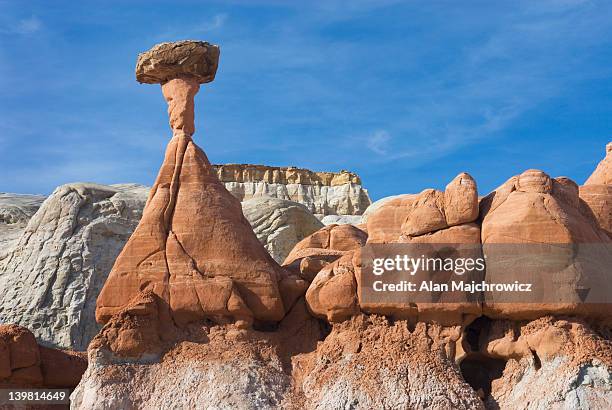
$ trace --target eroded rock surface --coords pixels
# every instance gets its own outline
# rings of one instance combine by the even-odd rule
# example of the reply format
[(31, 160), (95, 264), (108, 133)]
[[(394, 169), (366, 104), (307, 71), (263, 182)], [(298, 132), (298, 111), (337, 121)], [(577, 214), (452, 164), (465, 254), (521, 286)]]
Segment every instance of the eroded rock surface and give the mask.
[(245, 216), (251, 225), (257, 237), (276, 261), (282, 263), (289, 253), (298, 242), (324, 226), (305, 206), (295, 202), (269, 197), (259, 197), (242, 202), (242, 209)]
[(399, 321), (392, 324), (380, 316), (358, 316), (349, 321), (335, 325), (331, 333), (318, 347), (316, 351), (300, 359), (301, 376), (295, 382), (305, 396), (305, 407), (311, 409), (349, 408), (362, 409), (389, 408), (482, 409), (483, 405), (476, 393), (464, 380), (449, 353), (460, 336), (458, 328), (448, 328), (420, 323), (411, 331), (406, 321)]
[(584, 185), (612, 185), (612, 142), (609, 142), (606, 147), (606, 155), (602, 161), (598, 165), (595, 170), (587, 180)]
[[(126, 341), (139, 340), (131, 336), (112, 335), (112, 329), (123, 329), (124, 333), (134, 328), (135, 321), (145, 312), (138, 311), (136, 304), (125, 310), (123, 315), (114, 317), (115, 324), (109, 323), (89, 349), (90, 364), (80, 384), (71, 397), (73, 408), (85, 409), (94, 408), (105, 409), (128, 408), (226, 408), (257, 409), (296, 408), (288, 404), (293, 400), (291, 392), (293, 364), (296, 357), (316, 349), (317, 342), (325, 336), (324, 326), (309, 315), (303, 300), (298, 301), (274, 332), (260, 332), (250, 329), (238, 329), (231, 325), (200, 325), (182, 329), (175, 329), (173, 333), (166, 334), (167, 340), (157, 340), (164, 353), (160, 357), (150, 362), (123, 360), (110, 352), (108, 342)], [(150, 334), (141, 339), (151, 341)], [(143, 328), (153, 324), (147, 321)]]
[(612, 142), (606, 146), (606, 156), (598, 165), (596, 169), (579, 190), (579, 196), (587, 205), (593, 213), (600, 225), (612, 239)]
[(136, 77), (138, 82), (154, 84), (164, 83), (180, 76), (193, 78), (199, 83), (205, 83), (213, 81), (217, 70), (220, 51), (218, 46), (206, 42), (188, 40), (184, 41), (161, 43), (138, 56), (136, 71)]
[(486, 393), (485, 406), (492, 409), (528, 408), (543, 409), (557, 408), (590, 409), (609, 408), (612, 403), (612, 345), (609, 339), (594, 331), (591, 325), (574, 318), (558, 318), (547, 316), (531, 322), (491, 321), (484, 320), (485, 326), (477, 325), (477, 337), (471, 337), (473, 351), (469, 347), (468, 338), (463, 338), (467, 353), (460, 363), (464, 376), (476, 389)]
[(39, 195), (16, 194), (8, 193), (0, 193), (0, 261), (5, 258), (9, 251), (18, 239), (25, 228), (29, 220), (39, 208), (46, 197)]
[(447, 185), (444, 192), (432, 189), (427, 189), (416, 195), (407, 194), (382, 200), (369, 210), (365, 219), (370, 243), (392, 243), (400, 241), (400, 236), (415, 237), (459, 225), (474, 222), (478, 217), (478, 195), (476, 183), (468, 173), (461, 173)]
[(319, 271), (344, 255), (357, 249), (364, 245), (367, 239), (367, 233), (352, 225), (328, 225), (300, 241), (292, 250), (282, 264), (309, 282), (312, 281)]
[(17, 323), (32, 330), (38, 339), (45, 345), (78, 350), (85, 350), (89, 342), (99, 330), (94, 318), (96, 296), (102, 287), (115, 260), (140, 218), (146, 195), (146, 188), (134, 185), (109, 186), (81, 183), (59, 186), (29, 221), (17, 242), (4, 259), (0, 260), (0, 322), (5, 323)]
[(2, 324), (0, 328), (0, 387), (35, 387), (58, 388), (74, 388), (79, 382), (87, 366), (87, 360), (85, 354), (42, 347), (38, 345), (33, 334), (24, 327), (11, 324)]
[(241, 201), (245, 201), (255, 197), (267, 196), (302, 203), (311, 213), (323, 216), (328, 215), (361, 215), (371, 203), (367, 191), (362, 187), (360, 178), (356, 174), (346, 171), (338, 173), (326, 172), (314, 172), (309, 170), (292, 167), (273, 167), (261, 165), (239, 164), (226, 164), (224, 165), (214, 165), (217, 175), (231, 193)]
[(565, 262), (553, 271), (534, 268), (540, 275), (547, 275), (546, 283), (557, 281), (555, 286), (540, 286), (541, 292), (537, 303), (498, 303), (495, 293), (485, 300), (484, 313), (491, 317), (531, 320), (546, 314), (577, 314), (602, 318), (608, 317), (608, 303), (582, 304), (581, 277), (601, 276), (590, 282), (589, 291), (609, 293), (603, 270), (607, 268), (598, 264), (609, 259), (611, 241), (594, 216), (580, 200), (578, 186), (567, 178), (551, 178), (540, 170), (528, 170), (520, 175), (512, 178), (481, 201), (482, 234), (483, 252), (489, 259), (486, 271), (486, 280), (495, 283), (500, 283), (526, 270), (525, 259), (518, 250), (509, 255), (498, 256), (505, 251), (499, 244), (523, 244), (525, 252), (542, 247), (539, 260), (546, 265), (545, 255), (553, 253), (553, 244), (561, 244), (557, 248), (563, 250), (563, 244), (573, 244), (579, 247), (572, 250), (566, 245), (567, 252), (554, 254), (559, 258), (563, 257)]

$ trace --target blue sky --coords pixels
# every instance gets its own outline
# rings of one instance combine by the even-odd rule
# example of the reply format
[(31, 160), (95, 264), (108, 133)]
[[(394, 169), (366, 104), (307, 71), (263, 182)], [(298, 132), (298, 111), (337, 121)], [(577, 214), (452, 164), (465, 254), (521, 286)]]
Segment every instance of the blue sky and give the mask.
[(137, 84), (133, 72), (137, 54), (164, 40), (200, 39), (221, 45), (221, 58), (216, 81), (202, 87), (196, 101), (196, 139), (214, 163), (256, 163), (335, 171), (345, 168), (359, 173), (374, 199), (394, 194), (418, 192), (427, 187), (443, 188), (459, 171), (473, 174), (483, 195), (524, 169), (539, 168), (554, 176), (564, 175), (582, 183), (603, 156), (606, 143), (612, 139), (612, 2), (589, 0), (499, 1), (256, 1), (123, 1), (0, 1), (0, 192), (49, 193), (58, 185), (79, 180), (103, 183), (134, 182), (152, 184), (170, 134), (160, 86)]

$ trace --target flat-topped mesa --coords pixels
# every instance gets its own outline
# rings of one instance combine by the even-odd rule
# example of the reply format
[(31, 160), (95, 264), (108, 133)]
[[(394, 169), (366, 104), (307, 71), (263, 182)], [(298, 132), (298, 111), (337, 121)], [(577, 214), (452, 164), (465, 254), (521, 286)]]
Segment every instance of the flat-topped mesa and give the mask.
[(346, 170), (342, 170), (338, 173), (332, 172), (317, 172), (306, 169), (294, 167), (276, 167), (263, 165), (245, 164), (223, 164), (219, 165), (213, 165), (219, 179), (223, 182), (261, 182), (285, 184), (319, 185), (326, 186), (336, 186), (343, 185), (348, 183), (361, 185), (361, 178), (356, 174)]
[(161, 84), (163, 95), (168, 104), (169, 121), (174, 134), (181, 132), (190, 136), (195, 132), (194, 117), (194, 98), (198, 91), (200, 84), (213, 81), (215, 77), (219, 58), (219, 47), (206, 42), (189, 40), (172, 43), (162, 43), (155, 46), (148, 51), (139, 54), (136, 67), (136, 78), (140, 83)]
[(225, 164), (213, 166), (219, 179), (232, 194), (242, 202), (257, 197), (271, 197), (300, 203), (320, 218), (327, 215), (361, 215), (371, 203), (367, 190), (361, 184), (361, 179), (354, 173), (344, 170), (337, 172), (317, 172), (295, 167), (281, 167), (247, 164)]

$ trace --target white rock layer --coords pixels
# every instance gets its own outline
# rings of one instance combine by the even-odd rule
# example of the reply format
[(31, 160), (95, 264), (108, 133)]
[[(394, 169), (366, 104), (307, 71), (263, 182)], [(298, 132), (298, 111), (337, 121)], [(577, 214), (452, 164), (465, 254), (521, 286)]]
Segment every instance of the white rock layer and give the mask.
[(224, 182), (226, 189), (241, 201), (247, 200), (258, 197), (265, 196), (301, 203), (313, 214), (334, 215), (359, 215), (364, 212), (371, 202), (366, 190), (360, 184), (349, 183), (334, 186), (272, 183), (258, 181), (260, 182)]
[(282, 263), (294, 246), (300, 241), (324, 226), (304, 205), (295, 202), (269, 197), (258, 197), (242, 202), (242, 209), (245, 216), (250, 223), (259, 241), (263, 244), (270, 254), (278, 263)]
[(148, 191), (145, 187), (133, 185), (107, 186), (82, 183), (59, 186), (44, 202), (28, 223), (19, 240), (0, 263), (0, 323), (17, 323), (31, 330), (42, 344), (55, 347), (83, 350), (99, 329), (94, 318), (95, 300), (117, 256), (140, 219)]

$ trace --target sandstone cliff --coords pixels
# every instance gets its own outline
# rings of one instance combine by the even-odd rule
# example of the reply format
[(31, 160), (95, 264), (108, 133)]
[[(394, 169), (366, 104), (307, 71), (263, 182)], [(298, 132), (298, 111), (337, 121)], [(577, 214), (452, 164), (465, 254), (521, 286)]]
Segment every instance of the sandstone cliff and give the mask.
[(362, 187), (360, 178), (356, 174), (346, 171), (338, 173), (326, 172), (314, 172), (309, 170), (292, 167), (287, 168), (245, 164), (214, 165), (217, 175), (231, 193), (241, 201), (247, 200), (254, 197), (265, 196), (294, 201), (305, 205), (312, 213), (322, 215), (361, 215), (371, 203), (367, 190)]

